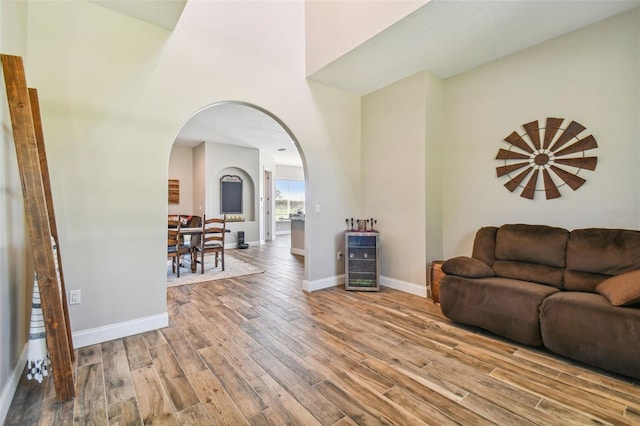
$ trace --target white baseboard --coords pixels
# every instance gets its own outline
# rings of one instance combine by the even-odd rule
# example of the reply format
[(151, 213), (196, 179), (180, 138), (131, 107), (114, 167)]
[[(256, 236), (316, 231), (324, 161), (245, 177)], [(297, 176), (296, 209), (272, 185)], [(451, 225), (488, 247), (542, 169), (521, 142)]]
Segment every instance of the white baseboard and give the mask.
[(345, 274), (340, 275), (326, 278), (318, 280), (311, 281), (305, 280), (303, 282), (303, 290), (306, 292), (311, 292), (319, 290), (337, 286), (345, 283)]
[(73, 338), (74, 348), (78, 348), (104, 342), (161, 328), (168, 327), (168, 313), (166, 313), (136, 319), (85, 330), (73, 333)]
[[(407, 293), (426, 298), (427, 296), (427, 287), (425, 286), (409, 282), (399, 280), (384, 276), (380, 276), (380, 285)], [(303, 290), (307, 292), (311, 292), (337, 286), (345, 283), (345, 274), (312, 281), (303, 280)]]
[(399, 280), (384, 276), (380, 276), (380, 285), (391, 288), (407, 293), (415, 295), (422, 297), (427, 297), (427, 288), (426, 286), (404, 281)]
[(303, 249), (295, 248), (291, 248), (290, 250), (291, 254), (299, 255), (304, 256), (305, 256), (305, 250)]
[(28, 342), (24, 347), (22, 352), (14, 368), (0, 393), (0, 424), (4, 424), (6, 417), (20, 380), (20, 376), (24, 373), (27, 361), (28, 349)]

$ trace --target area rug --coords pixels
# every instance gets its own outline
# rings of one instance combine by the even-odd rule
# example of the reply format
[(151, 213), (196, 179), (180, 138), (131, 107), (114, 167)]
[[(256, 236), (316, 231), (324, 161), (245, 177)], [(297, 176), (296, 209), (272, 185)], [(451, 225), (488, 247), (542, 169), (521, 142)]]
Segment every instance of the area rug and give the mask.
[(205, 256), (205, 270), (203, 275), (201, 272), (201, 265), (197, 264), (197, 269), (195, 273), (191, 272), (189, 259), (188, 255), (182, 263), (180, 271), (180, 279), (171, 270), (171, 260), (167, 260), (167, 287), (171, 287), (215, 280), (224, 279), (253, 274), (263, 273), (265, 271), (234, 257), (225, 250), (225, 271), (222, 271), (220, 265), (215, 269), (214, 264), (215, 254), (212, 253)]

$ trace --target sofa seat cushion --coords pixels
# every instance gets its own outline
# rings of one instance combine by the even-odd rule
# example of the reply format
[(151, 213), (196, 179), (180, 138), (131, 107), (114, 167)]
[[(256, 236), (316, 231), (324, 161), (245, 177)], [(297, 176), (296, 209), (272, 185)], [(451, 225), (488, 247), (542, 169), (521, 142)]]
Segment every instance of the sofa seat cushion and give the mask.
[(454, 321), (465, 324), (477, 326), (517, 342), (534, 346), (538, 346), (542, 344), (539, 321), (539, 309), (542, 302), (546, 297), (559, 291), (555, 287), (506, 278), (496, 277), (471, 279), (452, 275), (445, 275), (440, 283), (439, 294), (441, 306), (443, 314)]
[(640, 309), (632, 307), (614, 307), (602, 296), (596, 293), (576, 292), (560, 292), (550, 296), (544, 300), (540, 313), (541, 330), (544, 346), (556, 353), (603, 369), (640, 379), (640, 363), (638, 357), (640, 353)]

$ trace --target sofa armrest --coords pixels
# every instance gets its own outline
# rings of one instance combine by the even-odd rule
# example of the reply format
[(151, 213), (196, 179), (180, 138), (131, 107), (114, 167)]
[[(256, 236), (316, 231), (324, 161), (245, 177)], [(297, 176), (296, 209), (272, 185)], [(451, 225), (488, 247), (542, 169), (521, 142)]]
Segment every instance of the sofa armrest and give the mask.
[(458, 256), (460, 257), (455, 257), (448, 260), (442, 265), (442, 271), (448, 275), (454, 275), (469, 278), (480, 278), (493, 277), (495, 274), (490, 266), (477, 259), (465, 256)]

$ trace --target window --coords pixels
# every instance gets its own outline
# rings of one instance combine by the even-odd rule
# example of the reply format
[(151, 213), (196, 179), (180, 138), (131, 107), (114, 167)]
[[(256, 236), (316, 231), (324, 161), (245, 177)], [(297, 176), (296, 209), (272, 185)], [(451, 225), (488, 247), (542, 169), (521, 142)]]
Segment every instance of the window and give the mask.
[(294, 215), (299, 213), (304, 214), (305, 194), (305, 182), (301, 180), (276, 179), (275, 186), (275, 220), (289, 219), (291, 215)]

